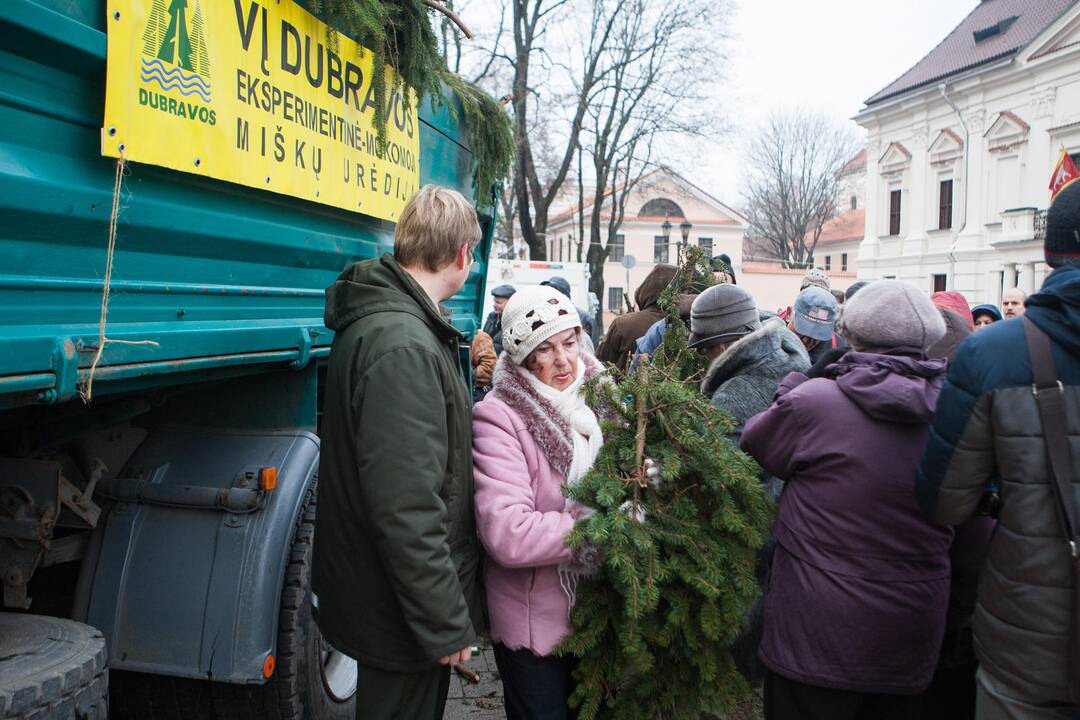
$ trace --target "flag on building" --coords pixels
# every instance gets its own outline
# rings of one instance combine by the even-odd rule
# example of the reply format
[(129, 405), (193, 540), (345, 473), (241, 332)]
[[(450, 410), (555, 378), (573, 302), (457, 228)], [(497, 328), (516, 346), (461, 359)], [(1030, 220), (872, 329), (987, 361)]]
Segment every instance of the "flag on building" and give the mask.
[(1063, 146), (1060, 151), (1059, 159), (1053, 171), (1049, 188), (1051, 192), (1050, 204), (1052, 205), (1058, 194), (1064, 189), (1078, 180), (1080, 180), (1080, 172), (1072, 158), (1066, 151)]

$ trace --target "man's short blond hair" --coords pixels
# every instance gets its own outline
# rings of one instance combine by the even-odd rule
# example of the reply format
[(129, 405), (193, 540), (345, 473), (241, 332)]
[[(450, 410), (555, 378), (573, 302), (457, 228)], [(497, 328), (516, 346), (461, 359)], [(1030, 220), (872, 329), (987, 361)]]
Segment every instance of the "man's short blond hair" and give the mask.
[(394, 257), (403, 266), (422, 267), (431, 272), (436, 272), (455, 260), (463, 245), (467, 243), (470, 254), (482, 236), (475, 209), (461, 194), (451, 189), (431, 184), (422, 187), (408, 202), (403, 210), (395, 230)]

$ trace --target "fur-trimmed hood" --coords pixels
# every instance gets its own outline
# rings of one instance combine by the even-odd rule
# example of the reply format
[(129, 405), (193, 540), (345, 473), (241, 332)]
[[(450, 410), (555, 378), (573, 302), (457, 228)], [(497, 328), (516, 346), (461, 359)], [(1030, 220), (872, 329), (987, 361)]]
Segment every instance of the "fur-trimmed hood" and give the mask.
[(724, 382), (756, 365), (765, 364), (806, 365), (792, 370), (804, 370), (809, 367), (809, 358), (801, 342), (787, 327), (783, 321), (775, 316), (766, 320), (761, 328), (745, 336), (728, 347), (726, 351), (711, 363), (701, 384), (701, 391), (709, 396)]
[[(492, 382), (492, 390), (488, 397), (494, 397), (507, 405), (519, 415), (531, 435), (544, 453), (553, 468), (565, 478), (569, 473), (573, 458), (573, 441), (569, 424), (550, 402), (541, 396), (515, 368), (507, 353), (503, 353), (498, 360)], [(584, 363), (586, 381), (604, 370), (602, 364), (591, 355), (583, 352), (578, 358)], [(597, 408), (592, 408), (599, 418), (601, 414)]]

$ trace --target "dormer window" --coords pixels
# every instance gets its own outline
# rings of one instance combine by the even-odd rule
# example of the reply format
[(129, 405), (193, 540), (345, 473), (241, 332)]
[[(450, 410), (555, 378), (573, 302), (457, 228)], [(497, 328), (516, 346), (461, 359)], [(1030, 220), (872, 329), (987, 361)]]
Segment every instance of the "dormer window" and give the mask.
[(974, 40), (976, 44), (997, 36), (1002, 35), (1007, 31), (1018, 18), (1018, 16), (1011, 16), (985, 28), (973, 32)]

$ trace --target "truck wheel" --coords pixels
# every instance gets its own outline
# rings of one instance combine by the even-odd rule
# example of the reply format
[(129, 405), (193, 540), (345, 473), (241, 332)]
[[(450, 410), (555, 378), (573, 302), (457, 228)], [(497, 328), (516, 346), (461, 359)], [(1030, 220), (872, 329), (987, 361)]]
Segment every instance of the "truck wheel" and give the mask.
[(264, 686), (240, 686), (217, 683), (213, 685), (215, 707), (219, 720), (279, 720), (353, 720), (355, 716), (355, 695), (358, 666), (353, 659), (333, 649), (323, 640), (312, 611), (311, 570), (317, 488), (317, 475), (306, 495), (295, 534), (286, 571), (280, 612), (275, 673)]
[(282, 591), (275, 670), (270, 680), (264, 685), (240, 685), (131, 673), (115, 673), (113, 705), (122, 720), (353, 720), (355, 714), (356, 662), (325, 644), (312, 614), (311, 568), (317, 477), (307, 493), (294, 536)]
[(105, 642), (101, 632), (87, 625), (61, 618), (0, 612), (0, 718), (7, 719), (105, 720), (108, 715), (108, 677)]

